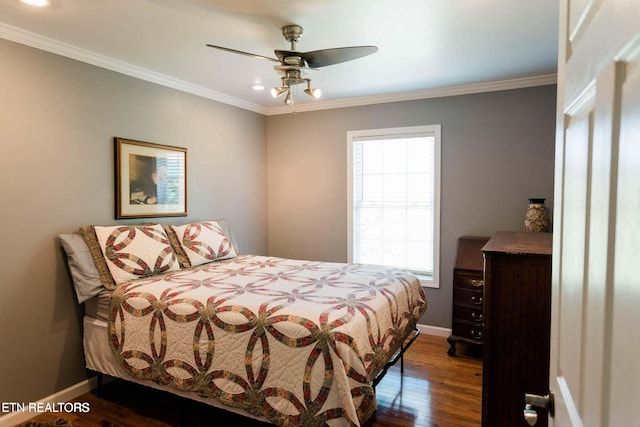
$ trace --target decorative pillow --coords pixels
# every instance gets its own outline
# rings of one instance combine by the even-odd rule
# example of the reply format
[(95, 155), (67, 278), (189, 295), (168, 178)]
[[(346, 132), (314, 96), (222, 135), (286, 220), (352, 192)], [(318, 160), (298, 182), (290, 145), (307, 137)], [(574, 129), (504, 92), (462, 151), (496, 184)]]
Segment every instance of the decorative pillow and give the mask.
[(178, 226), (166, 226), (170, 231), (169, 235), (183, 267), (195, 266), (218, 260), (232, 258), (238, 255), (236, 250), (218, 222), (214, 221), (201, 221)]
[(103, 287), (102, 283), (88, 247), (83, 238), (80, 234), (60, 234), (59, 237), (61, 244), (67, 256), (67, 263), (72, 279), (78, 302), (81, 303), (100, 293)]
[(178, 260), (161, 225), (119, 226), (96, 226), (92, 227), (102, 252), (103, 258), (115, 284), (120, 284), (134, 279), (181, 269)]

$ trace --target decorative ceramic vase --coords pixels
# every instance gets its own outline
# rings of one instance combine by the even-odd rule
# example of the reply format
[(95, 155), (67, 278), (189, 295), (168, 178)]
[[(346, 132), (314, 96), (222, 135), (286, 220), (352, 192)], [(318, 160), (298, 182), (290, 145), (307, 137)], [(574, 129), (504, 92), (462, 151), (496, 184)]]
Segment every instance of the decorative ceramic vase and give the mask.
[(533, 198), (529, 200), (529, 205), (524, 220), (524, 229), (528, 232), (546, 232), (549, 224), (548, 214), (544, 205), (545, 199), (539, 199)]

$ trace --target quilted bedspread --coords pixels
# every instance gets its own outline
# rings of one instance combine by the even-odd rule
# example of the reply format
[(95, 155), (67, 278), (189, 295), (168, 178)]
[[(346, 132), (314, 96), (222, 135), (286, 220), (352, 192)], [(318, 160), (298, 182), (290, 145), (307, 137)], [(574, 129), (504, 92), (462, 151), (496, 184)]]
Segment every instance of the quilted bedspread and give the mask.
[(303, 261), (246, 255), (189, 269), (124, 283), (113, 292), (109, 316), (109, 341), (114, 355), (129, 374), (137, 379), (147, 379), (240, 409), (278, 425), (315, 426), (359, 425), (376, 410), (375, 393), (370, 381), (401, 344), (402, 339), (426, 309), (425, 296), (416, 277), (402, 270), (366, 265)]

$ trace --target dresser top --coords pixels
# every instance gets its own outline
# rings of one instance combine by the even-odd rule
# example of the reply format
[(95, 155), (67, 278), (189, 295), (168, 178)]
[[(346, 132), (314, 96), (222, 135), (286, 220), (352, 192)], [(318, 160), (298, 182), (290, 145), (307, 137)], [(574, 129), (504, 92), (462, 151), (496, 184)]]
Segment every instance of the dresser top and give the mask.
[(501, 231), (495, 234), (482, 249), (483, 253), (490, 252), (497, 252), (515, 254), (548, 255), (552, 255), (552, 233), (520, 232)]

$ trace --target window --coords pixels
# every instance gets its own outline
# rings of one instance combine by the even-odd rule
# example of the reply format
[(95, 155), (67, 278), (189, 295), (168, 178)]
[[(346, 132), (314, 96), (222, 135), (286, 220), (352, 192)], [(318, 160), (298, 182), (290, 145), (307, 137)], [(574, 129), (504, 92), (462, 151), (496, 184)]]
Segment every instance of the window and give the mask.
[(348, 252), (349, 262), (385, 265), (407, 269), (417, 274), (424, 286), (438, 287), (439, 245), (440, 129), (440, 125), (358, 131), (348, 131)]
[(185, 175), (185, 169), (184, 158), (179, 154), (170, 153), (156, 158), (155, 167), (152, 176), (153, 181), (156, 187), (157, 204), (176, 204), (180, 203), (180, 177)]

